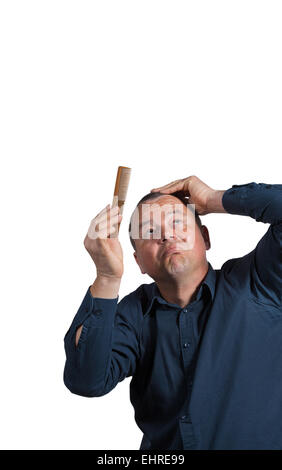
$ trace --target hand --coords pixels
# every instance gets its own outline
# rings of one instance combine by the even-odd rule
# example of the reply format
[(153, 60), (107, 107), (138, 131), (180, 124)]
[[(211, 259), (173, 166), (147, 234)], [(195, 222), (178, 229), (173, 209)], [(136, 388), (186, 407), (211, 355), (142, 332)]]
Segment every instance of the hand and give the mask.
[[(121, 279), (123, 272), (123, 254), (121, 245), (118, 239), (117, 225), (121, 222), (122, 217), (118, 206), (112, 207), (112, 208), (108, 205), (92, 220), (86, 236), (84, 240), (84, 245), (96, 265), (97, 273), (97, 277), (101, 278), (116, 279)], [(113, 238), (109, 238), (111, 234)]]
[(168, 184), (161, 187), (152, 189), (151, 192), (155, 192), (159, 191), (165, 194), (171, 194), (175, 192), (180, 192), (182, 195), (190, 197), (187, 203), (195, 205), (196, 212), (200, 215), (204, 215), (210, 213), (211, 211), (209, 208), (209, 201), (211, 201), (216, 191), (207, 185), (196, 176), (193, 175), (182, 179), (176, 180)]

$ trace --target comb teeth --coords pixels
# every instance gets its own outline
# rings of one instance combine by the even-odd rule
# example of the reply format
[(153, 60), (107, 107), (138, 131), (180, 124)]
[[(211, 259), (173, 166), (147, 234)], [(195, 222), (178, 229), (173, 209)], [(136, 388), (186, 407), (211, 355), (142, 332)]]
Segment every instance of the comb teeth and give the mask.
[(120, 166), (118, 168), (116, 180), (113, 200), (112, 207), (116, 206), (117, 204), (120, 208), (122, 213), (123, 206), (126, 199), (127, 191), (128, 189), (131, 172), (131, 168)]
[(123, 168), (121, 171), (120, 182), (118, 194), (119, 197), (118, 198), (119, 200), (124, 202), (126, 198), (128, 188), (130, 179), (131, 169), (127, 168)]
[[(117, 172), (116, 180), (113, 199), (112, 206), (112, 207), (119, 206), (121, 215), (123, 213), (123, 209), (126, 197), (129, 184), (130, 176), (131, 172), (131, 168), (126, 167), (122, 166), (119, 166)], [(117, 229), (113, 235), (114, 237), (118, 234), (120, 226), (120, 222), (119, 221), (117, 228)]]

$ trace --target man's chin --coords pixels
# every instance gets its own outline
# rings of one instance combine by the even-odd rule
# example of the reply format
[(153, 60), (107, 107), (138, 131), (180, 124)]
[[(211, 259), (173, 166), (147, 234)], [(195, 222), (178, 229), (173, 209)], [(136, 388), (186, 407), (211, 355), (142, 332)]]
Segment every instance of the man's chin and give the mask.
[(189, 263), (187, 259), (183, 254), (184, 253), (173, 253), (165, 257), (165, 263), (166, 270), (168, 273), (175, 274), (180, 273), (178, 274), (185, 273), (186, 273), (189, 268)]

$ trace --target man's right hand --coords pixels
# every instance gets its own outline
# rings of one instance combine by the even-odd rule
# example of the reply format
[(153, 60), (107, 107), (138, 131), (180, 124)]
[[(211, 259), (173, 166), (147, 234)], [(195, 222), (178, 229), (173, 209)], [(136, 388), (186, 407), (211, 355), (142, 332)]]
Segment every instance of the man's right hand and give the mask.
[[(122, 217), (118, 205), (113, 208), (108, 205), (92, 220), (86, 236), (84, 240), (84, 245), (96, 265), (97, 275), (96, 279), (90, 289), (92, 297), (107, 298), (116, 298), (118, 294), (121, 280), (123, 273), (123, 255), (122, 248), (118, 239), (118, 225), (121, 221)], [(77, 347), (83, 326), (83, 324), (78, 327), (76, 333), (75, 344)], [(110, 239), (110, 235), (115, 236)]]
[[(118, 233), (117, 229), (118, 225), (121, 221), (122, 217), (118, 205), (112, 208), (108, 204), (102, 211), (98, 213), (91, 223), (84, 241), (84, 245), (96, 265), (97, 273), (97, 278), (112, 280), (120, 280), (123, 274), (123, 254), (121, 245), (118, 239)], [(113, 238), (109, 238), (111, 234)]]

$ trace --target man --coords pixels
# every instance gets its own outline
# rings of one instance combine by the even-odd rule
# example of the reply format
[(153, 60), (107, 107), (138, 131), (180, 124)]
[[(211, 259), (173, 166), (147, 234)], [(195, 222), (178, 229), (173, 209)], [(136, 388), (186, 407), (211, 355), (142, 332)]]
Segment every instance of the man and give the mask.
[[(177, 229), (176, 210), (172, 210), (172, 219), (160, 217), (160, 223), (153, 227), (150, 212), (139, 218), (143, 236), (148, 234), (142, 224), (149, 230), (149, 236), (136, 237), (132, 242), (135, 249), (134, 257), (142, 272), (150, 275), (155, 282), (141, 285), (118, 303), (118, 293), (123, 271), (122, 250), (117, 238), (109, 238), (113, 230), (109, 224), (109, 215), (119, 222), (121, 218), (118, 209), (107, 207), (93, 220), (85, 240), (85, 246), (96, 264), (97, 278), (87, 291), (83, 301), (65, 337), (66, 362), (63, 381), (70, 391), (83, 396), (98, 397), (110, 392), (125, 377), (133, 376), (130, 385), (130, 399), (135, 411), (136, 422), (144, 434), (140, 449), (168, 450), (195, 449), (282, 449), (282, 185), (258, 183), (235, 185), (224, 191), (213, 190), (194, 175), (151, 190), (152, 198), (146, 197), (145, 204), (147, 208), (154, 204), (162, 211), (163, 205), (174, 205), (182, 193), (195, 208), (196, 222), (191, 244), (188, 240), (192, 233), (190, 208), (183, 206), (187, 222)], [(242, 257), (226, 261), (220, 269), (214, 270), (206, 258), (206, 252), (210, 247), (208, 229), (197, 220), (197, 216), (216, 212), (251, 216), (254, 220), (271, 224), (253, 251)], [(93, 224), (104, 231), (104, 237), (93, 237)], [(151, 236), (155, 229), (160, 231), (158, 237)]]

